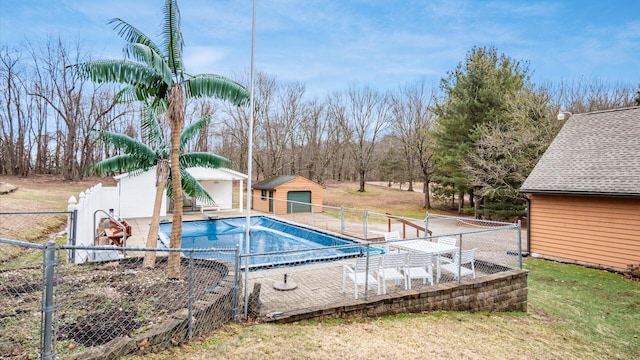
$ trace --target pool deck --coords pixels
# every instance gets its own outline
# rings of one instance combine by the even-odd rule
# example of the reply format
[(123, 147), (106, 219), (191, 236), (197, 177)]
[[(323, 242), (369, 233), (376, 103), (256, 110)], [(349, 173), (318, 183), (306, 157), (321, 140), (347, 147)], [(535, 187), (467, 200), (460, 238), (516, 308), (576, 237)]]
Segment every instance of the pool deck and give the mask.
[[(387, 282), (387, 294), (377, 295), (377, 287), (373, 287), (365, 293), (363, 286), (359, 287), (358, 298), (354, 299), (354, 290), (352, 281), (346, 280), (346, 292), (342, 291), (343, 284), (342, 273), (344, 264), (353, 264), (354, 259), (347, 259), (338, 261), (313, 263), (294, 267), (264, 269), (255, 271), (250, 271), (245, 282), (246, 272), (241, 272), (242, 288), (246, 285), (247, 293), (251, 293), (254, 288), (254, 284), (260, 284), (260, 303), (259, 316), (263, 319), (275, 319), (293, 314), (308, 313), (321, 311), (342, 306), (349, 308), (356, 304), (366, 303), (403, 294), (414, 294), (424, 289), (433, 290), (449, 287), (455, 284), (452, 276), (443, 276), (440, 283), (422, 285), (422, 280), (413, 280), (411, 290), (405, 290), (403, 284), (396, 284), (392, 282)], [(132, 226), (132, 235), (127, 241), (127, 247), (145, 247), (146, 237), (149, 230), (151, 218), (126, 219)], [(219, 218), (236, 217), (244, 217), (247, 213), (236, 210), (230, 211), (192, 212), (183, 213), (183, 221), (205, 220), (213, 215)], [(275, 284), (284, 281), (285, 273), (289, 282), (295, 282), (295, 289), (286, 291), (277, 290)], [(369, 230), (372, 234), (381, 233), (386, 230), (386, 224), (370, 224)], [(437, 228), (437, 233), (448, 234), (460, 229), (452, 227)], [(129, 251), (128, 256), (143, 256), (142, 252)], [(251, 210), (251, 216), (271, 215)], [(478, 246), (488, 252), (487, 243), (480, 242)], [(161, 218), (171, 221), (172, 217), (170, 214)], [(353, 226), (354, 232), (362, 226), (357, 224)], [(479, 277), (483, 275), (480, 270), (476, 268)], [(348, 223), (346, 232), (351, 232)], [(504, 254), (504, 249), (498, 251)], [(479, 233), (478, 237), (485, 236)]]
[[(331, 307), (342, 304), (346, 305), (356, 302), (365, 301), (364, 287), (359, 287), (358, 300), (354, 299), (353, 282), (347, 281), (346, 291), (342, 293), (342, 273), (343, 265), (354, 263), (353, 259), (337, 261), (314, 263), (295, 267), (267, 269), (249, 272), (247, 289), (250, 293), (256, 283), (261, 283), (260, 308), (260, 316), (264, 318), (283, 316), (290, 312), (299, 312), (305, 309), (314, 310)], [(126, 219), (132, 226), (132, 236), (127, 239), (127, 247), (145, 247), (146, 239), (149, 230), (151, 218)], [(198, 212), (191, 212), (183, 214), (183, 221), (206, 220), (210, 214), (221, 218), (246, 216), (246, 212), (235, 211), (219, 211), (202, 213)], [(293, 281), (297, 285), (295, 289), (286, 291), (277, 290), (273, 285), (277, 282), (283, 282), (286, 273), (289, 283)], [(402, 285), (397, 286), (390, 281), (387, 285), (387, 293), (391, 294), (401, 291), (406, 291)], [(377, 294), (377, 287), (373, 287), (366, 294), (366, 300), (378, 299), (384, 296)], [(413, 280), (412, 287), (417, 290), (423, 286), (421, 280)], [(128, 256), (143, 256), (134, 251), (130, 251)], [(270, 215), (252, 211), (251, 216)], [(171, 221), (172, 217), (169, 215), (161, 218)], [(243, 280), (246, 272), (242, 272)], [(244, 279), (241, 286), (245, 285)]]

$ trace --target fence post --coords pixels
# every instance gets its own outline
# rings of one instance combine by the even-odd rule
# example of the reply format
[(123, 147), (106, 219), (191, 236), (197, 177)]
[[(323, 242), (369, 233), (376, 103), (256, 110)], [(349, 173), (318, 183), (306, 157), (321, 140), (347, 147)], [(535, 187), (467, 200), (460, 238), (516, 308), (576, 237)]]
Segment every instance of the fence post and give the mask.
[[(68, 236), (70, 236), (72, 240), (72, 244), (75, 246), (77, 243), (77, 238), (78, 218), (78, 211), (76, 208), (73, 212), (72, 217), (73, 218), (72, 223), (71, 234)], [(75, 264), (76, 249), (75, 251), (75, 247), (72, 252), (73, 261)]]
[(189, 270), (188, 305), (188, 340), (190, 341), (193, 335), (193, 288), (194, 284), (193, 273), (193, 260), (194, 252), (192, 248), (189, 253)]
[(237, 321), (239, 318), (239, 303), (240, 281), (239, 273), (240, 271), (240, 256), (239, 247), (240, 246), (236, 245), (235, 250), (235, 254), (234, 277), (234, 288), (232, 296), (233, 297), (232, 301), (232, 305), (233, 319)]
[(314, 206), (313, 204), (309, 204), (311, 205), (311, 225), (315, 227), (314, 214)]
[(463, 236), (461, 232), (458, 236), (460, 245), (458, 249), (458, 268), (457, 266), (458, 274), (458, 283), (462, 282), (461, 281), (461, 269), (462, 259), (461, 254), (462, 256), (462, 252), (463, 242), (462, 244)]
[(339, 233), (344, 234), (345, 232), (345, 217), (344, 208), (345, 207), (341, 206), (340, 210), (341, 228), (341, 232)]
[(523, 266), (522, 252), (521, 235), (521, 220), (518, 220), (517, 223), (517, 227), (518, 247), (518, 256), (520, 269), (522, 270)]
[(368, 238), (367, 234), (368, 220), (368, 210), (366, 209), (364, 210), (363, 219), (363, 229), (364, 239), (367, 240)]
[(53, 304), (54, 286), (54, 271), (56, 262), (55, 257), (55, 250), (56, 246), (54, 241), (49, 241), (45, 247), (43, 257), (43, 264), (44, 268), (43, 273), (44, 277), (43, 292), (43, 306), (41, 310), (42, 314), (42, 331), (41, 356), (43, 360), (55, 359), (55, 350), (52, 343), (53, 339), (52, 333), (53, 317), (53, 313), (55, 309), (55, 305)]
[(425, 223), (425, 237), (429, 236), (429, 212), (426, 212)]
[[(368, 282), (369, 278), (369, 271), (370, 251), (370, 243), (366, 244), (366, 260), (367, 258), (366, 265), (365, 274), (364, 295), (364, 300), (367, 301), (368, 299), (368, 290), (369, 286)], [(357, 290), (357, 282), (354, 282), (354, 286), (356, 287), (356, 292)]]
[[(67, 244), (72, 246), (76, 246), (77, 224), (77, 218), (78, 214), (77, 205), (77, 201), (74, 196), (71, 196), (68, 201), (68, 206), (67, 210), (69, 211), (67, 222)], [(76, 252), (75, 248), (74, 248), (67, 252), (67, 263), (75, 263)]]

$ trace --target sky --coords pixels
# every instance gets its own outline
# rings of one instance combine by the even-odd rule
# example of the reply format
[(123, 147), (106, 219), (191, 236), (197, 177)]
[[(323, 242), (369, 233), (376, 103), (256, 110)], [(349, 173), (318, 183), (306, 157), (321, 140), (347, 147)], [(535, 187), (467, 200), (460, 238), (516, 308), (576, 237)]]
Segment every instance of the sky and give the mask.
[[(254, 57), (255, 70), (264, 72), (282, 82), (297, 82), (305, 85), (308, 96), (319, 97), (354, 86), (368, 86), (380, 90), (394, 90), (401, 86), (423, 80), (434, 86), (460, 63), (474, 46), (492, 46), (512, 59), (527, 61), (535, 84), (594, 80), (637, 87), (640, 83), (640, 0), (554, 0), (542, 1), (418, 0), (414, 1), (364, 0), (257, 0)], [(79, 43), (96, 59), (121, 59), (124, 42), (107, 23), (110, 19), (120, 17), (160, 43), (163, 0), (0, 0), (0, 45), (12, 47), (27, 43), (42, 44), (50, 38), (60, 38), (69, 43)], [(251, 61), (252, 0), (178, 0), (181, 13), (181, 28), (185, 42), (184, 61), (188, 74), (213, 73), (239, 79), (249, 73)]]

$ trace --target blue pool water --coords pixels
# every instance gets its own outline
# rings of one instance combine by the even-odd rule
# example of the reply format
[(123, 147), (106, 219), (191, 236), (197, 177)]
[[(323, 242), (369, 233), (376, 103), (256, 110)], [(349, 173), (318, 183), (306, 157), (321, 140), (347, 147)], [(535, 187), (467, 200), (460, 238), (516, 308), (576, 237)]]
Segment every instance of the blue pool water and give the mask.
[[(250, 268), (299, 264), (314, 261), (326, 261), (358, 256), (366, 252), (366, 247), (352, 240), (262, 216), (251, 217), (251, 232), (249, 254), (262, 254), (250, 257)], [(229, 249), (245, 245), (245, 232), (246, 219), (245, 217), (211, 220), (183, 222), (182, 237), (182, 247), (192, 249), (212, 248), (217, 249)], [(160, 224), (160, 240), (167, 247), (171, 229), (171, 224)], [(233, 262), (233, 253), (207, 252), (198, 257), (222, 258)], [(371, 255), (382, 253), (383, 249), (371, 246), (369, 251)], [(353, 245), (340, 248), (330, 248), (345, 245)], [(311, 251), (297, 251), (307, 249)]]

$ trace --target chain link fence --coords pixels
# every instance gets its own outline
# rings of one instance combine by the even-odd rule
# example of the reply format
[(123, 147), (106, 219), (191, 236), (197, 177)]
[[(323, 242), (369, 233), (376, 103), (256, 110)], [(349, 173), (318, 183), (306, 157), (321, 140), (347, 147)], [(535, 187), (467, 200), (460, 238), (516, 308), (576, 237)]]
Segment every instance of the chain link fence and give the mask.
[[(440, 235), (415, 237), (387, 241), (365, 242), (356, 245), (328, 248), (335, 251), (345, 251), (345, 256), (337, 256), (331, 261), (324, 261), (319, 249), (298, 250), (285, 253), (270, 253), (241, 255), (242, 259), (250, 264), (270, 263), (265, 258), (279, 257), (277, 265), (257, 266), (246, 274), (246, 289), (251, 291), (259, 290), (260, 302), (250, 309), (249, 317), (261, 316), (268, 318), (304, 311), (315, 312), (324, 308), (351, 305), (356, 298), (374, 302), (389, 295), (399, 294), (408, 289), (419, 291), (432, 289), (435, 285), (447, 283), (458, 283), (466, 279), (478, 278), (515, 269), (522, 269), (522, 259), (520, 251), (520, 230), (517, 224), (502, 224), (496, 223), (485, 228), (466, 229), (468, 233), (444, 233)], [(385, 280), (378, 268), (389, 254), (401, 254), (407, 267), (413, 254), (431, 250), (443, 238), (453, 239), (455, 244), (444, 252), (432, 252), (430, 267), (431, 275), (423, 278), (414, 277), (406, 283), (404, 279)], [(353, 269), (361, 258), (366, 258), (366, 273), (358, 280), (353, 279)], [(473, 252), (471, 263), (455, 262), (456, 258), (463, 259), (469, 252)], [(305, 257), (311, 259), (302, 263), (294, 259)], [(407, 271), (403, 266), (393, 265), (403, 273)], [(363, 276), (370, 271), (371, 277)]]
[[(389, 216), (385, 214), (378, 214), (369, 212), (365, 209), (327, 206), (325, 205), (315, 205), (275, 199), (270, 199), (275, 202), (287, 202), (287, 208), (294, 210), (293, 204), (306, 204), (309, 211), (299, 212), (289, 212), (285, 214), (278, 214), (270, 213), (270, 215), (283, 219), (325, 230), (361, 239), (372, 240), (379, 238), (381, 233), (387, 231), (389, 221), (398, 217)], [(422, 229), (424, 226), (424, 220), (419, 220), (411, 219), (411, 221), (422, 222)], [(400, 223), (396, 220), (392, 226), (397, 227)]]
[(45, 259), (44, 245), (0, 239), (0, 247), (2, 251), (3, 259), (0, 263), (0, 334), (0, 358), (38, 358), (40, 355), (39, 351), (42, 347), (43, 312), (45, 276), (43, 272)]
[[(207, 334), (231, 320), (239, 318), (237, 268), (239, 254), (237, 249), (181, 249), (180, 277), (176, 279), (167, 279), (167, 253), (175, 250), (165, 249), (160, 253), (156, 249), (57, 245), (53, 242), (43, 245), (4, 239), (0, 239), (1, 246), (21, 255), (0, 263), (0, 336), (0, 358), (43, 358), (117, 358), (133, 351), (155, 351)], [(69, 251), (94, 253), (94, 261), (81, 265), (66, 262)], [(158, 255), (154, 268), (142, 267), (144, 255), (152, 252)]]

